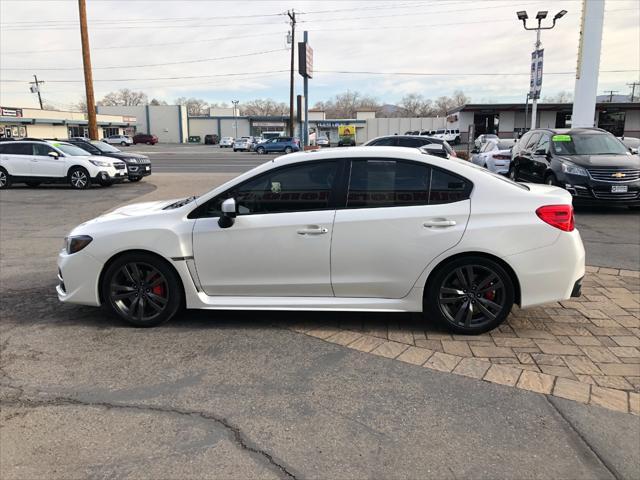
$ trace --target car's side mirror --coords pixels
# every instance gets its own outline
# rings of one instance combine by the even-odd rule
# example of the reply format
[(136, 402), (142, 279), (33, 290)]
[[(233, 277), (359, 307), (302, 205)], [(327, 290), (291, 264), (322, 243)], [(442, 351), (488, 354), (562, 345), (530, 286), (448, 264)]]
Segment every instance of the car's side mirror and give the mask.
[(58, 159), (60, 155), (59, 154), (58, 152), (54, 151), (49, 151), (47, 155), (53, 158)]
[(630, 150), (632, 154), (638, 154), (639, 152), (639, 148), (635, 147), (631, 147)]
[(222, 214), (218, 221), (219, 226), (222, 228), (229, 228), (235, 223), (235, 219), (237, 214), (237, 206), (236, 202), (234, 198), (229, 198), (222, 202), (221, 208)]

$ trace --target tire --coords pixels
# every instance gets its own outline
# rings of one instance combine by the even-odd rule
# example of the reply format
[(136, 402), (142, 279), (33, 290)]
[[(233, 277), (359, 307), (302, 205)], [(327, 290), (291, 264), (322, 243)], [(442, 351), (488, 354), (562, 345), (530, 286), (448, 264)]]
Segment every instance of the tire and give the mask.
[(151, 145), (151, 142), (148, 141), (144, 143), (147, 145)]
[(100, 287), (104, 305), (115, 315), (137, 327), (152, 327), (164, 323), (173, 317), (179, 309), (182, 302), (182, 289), (176, 273), (166, 261), (153, 255), (145, 253), (129, 253), (123, 255), (110, 264), (104, 273), (102, 283)]
[(234, 153), (235, 152), (239, 151), (237, 149), (233, 149)]
[(121, 141), (121, 146), (127, 146), (127, 143), (123, 141), (122, 143)]
[(438, 268), (429, 279), (424, 298), (424, 311), (428, 319), (437, 321), (451, 331), (456, 333), (472, 335), (484, 333), (495, 328), (503, 322), (510, 313), (515, 297), (515, 289), (510, 276), (500, 264), (488, 258), (477, 256), (467, 256), (451, 260)]
[(550, 173), (545, 176), (545, 178), (544, 183), (548, 185), (555, 186), (560, 186), (556, 177), (554, 173)]
[(142, 177), (129, 177), (129, 181), (132, 182), (138, 182), (142, 180)]
[(516, 167), (512, 165), (510, 165), (508, 173), (508, 178), (509, 178), (513, 181), (518, 181), (518, 173)]
[(8, 173), (4, 168), (0, 167), (0, 189), (7, 189), (11, 187), (12, 181), (11, 177)]
[(256, 153), (261, 155), (266, 153), (264, 147), (259, 147), (256, 149)]
[(286, 147), (284, 151), (287, 154), (289, 154), (293, 152), (293, 149), (290, 147)]
[(74, 167), (69, 171), (68, 178), (69, 182), (72, 188), (79, 190), (89, 188), (91, 181), (89, 174), (85, 168), (79, 167)]
[(32, 187), (37, 187), (42, 183), (38, 181), (28, 181), (26, 182), (25, 182), (27, 186)]

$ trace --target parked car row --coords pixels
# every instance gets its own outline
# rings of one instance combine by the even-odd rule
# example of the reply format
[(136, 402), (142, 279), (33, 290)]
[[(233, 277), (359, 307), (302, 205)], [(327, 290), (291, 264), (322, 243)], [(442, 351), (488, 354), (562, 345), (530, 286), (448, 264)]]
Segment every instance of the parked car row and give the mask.
[(125, 180), (136, 182), (151, 174), (151, 163), (147, 156), (123, 152), (105, 142), (86, 140), (75, 137), (67, 141), (34, 139), (0, 142), (0, 189), (7, 189), (14, 183), (24, 183), (32, 187), (45, 183), (68, 183), (73, 189), (84, 189), (96, 184), (107, 187)]
[(607, 131), (596, 128), (553, 129), (547, 127), (528, 131), (518, 140), (500, 139), (496, 136), (484, 135), (482, 139), (476, 139), (476, 145), (481, 144), (474, 149), (471, 162), (499, 174), (508, 175), (512, 180), (551, 185), (560, 187), (571, 193), (575, 205), (618, 205), (640, 208), (640, 159), (637, 148), (639, 141), (633, 138), (619, 139)]
[(405, 135), (420, 136), (426, 136), (443, 140), (456, 145), (461, 143), (460, 133), (459, 129), (439, 129), (435, 130), (421, 130), (409, 131), (405, 132)]
[[(102, 139), (102, 142), (114, 145), (128, 146), (138, 144), (144, 144), (153, 145), (158, 143), (158, 138), (156, 135), (140, 133), (132, 137), (127, 135), (111, 135), (106, 137)], [(83, 137), (72, 137), (73, 139), (88, 140), (87, 138)]]

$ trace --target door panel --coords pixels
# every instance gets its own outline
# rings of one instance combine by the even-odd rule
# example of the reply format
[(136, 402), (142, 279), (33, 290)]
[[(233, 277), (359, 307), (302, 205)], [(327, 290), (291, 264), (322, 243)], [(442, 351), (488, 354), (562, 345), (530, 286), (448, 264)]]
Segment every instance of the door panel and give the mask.
[(330, 250), (334, 210), (309, 212), (297, 212), (257, 215), (241, 215), (237, 217), (234, 225), (229, 228), (220, 228), (216, 218), (201, 218), (196, 221), (193, 233), (193, 251), (198, 274), (204, 291), (209, 295), (284, 296), (333, 296), (330, 280)]
[(34, 144), (34, 156), (32, 157), (31, 170), (31, 175), (38, 177), (56, 177), (60, 178), (65, 176), (65, 158), (63, 157), (56, 158), (48, 156), (48, 153), (54, 151), (52, 148), (46, 145), (38, 144)]
[(17, 176), (29, 176), (31, 173), (31, 161), (33, 157), (32, 143), (8, 143), (3, 146), (3, 159), (8, 171), (10, 175)]
[[(367, 297), (400, 298), (406, 296), (426, 266), (436, 257), (459, 242), (464, 232), (470, 213), (470, 201), (466, 200), (449, 204), (345, 210), (337, 211), (334, 226), (331, 254), (332, 284), (336, 297)], [(447, 221), (456, 223), (451, 226), (437, 226)]]
[(533, 155), (535, 147), (540, 137), (539, 133), (534, 132), (531, 136), (521, 152), (518, 164), (520, 177), (526, 180), (535, 181), (535, 178), (533, 174)]

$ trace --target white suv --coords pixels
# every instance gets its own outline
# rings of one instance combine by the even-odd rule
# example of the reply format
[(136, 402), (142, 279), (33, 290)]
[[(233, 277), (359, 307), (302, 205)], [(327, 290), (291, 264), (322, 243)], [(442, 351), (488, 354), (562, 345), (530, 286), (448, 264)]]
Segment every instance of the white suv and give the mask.
[(460, 144), (460, 134), (459, 129), (442, 129), (434, 131), (436, 132), (430, 136), (444, 140), (451, 144)]
[(118, 144), (122, 146), (128, 146), (133, 144), (133, 140), (131, 137), (124, 135), (112, 135), (102, 139), (103, 142), (111, 144)]
[(127, 178), (126, 164), (119, 160), (102, 156), (92, 156), (84, 150), (69, 143), (63, 142), (43, 141), (9, 141), (0, 143), (0, 189), (8, 188), (13, 182), (23, 182), (30, 186), (37, 186), (42, 183), (54, 183), (67, 182), (75, 189), (82, 189), (87, 188), (93, 183), (97, 183), (103, 186), (110, 186)]

